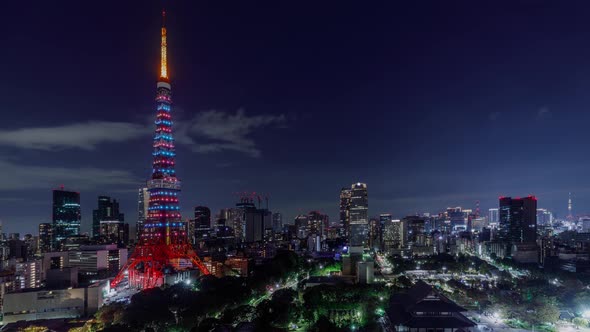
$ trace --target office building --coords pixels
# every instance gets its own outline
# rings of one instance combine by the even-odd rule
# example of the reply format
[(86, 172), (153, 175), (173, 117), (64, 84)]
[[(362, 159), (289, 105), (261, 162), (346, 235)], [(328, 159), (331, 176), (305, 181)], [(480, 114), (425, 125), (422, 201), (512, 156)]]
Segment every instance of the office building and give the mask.
[(124, 216), (119, 210), (119, 204), (116, 200), (111, 198), (107, 196), (98, 196), (98, 208), (93, 211), (92, 236), (94, 238), (98, 238), (101, 234), (101, 221), (117, 221), (124, 222)]
[(308, 219), (309, 233), (320, 236), (322, 238), (324, 238), (329, 227), (329, 219), (328, 215), (323, 214), (318, 211), (310, 211), (307, 218)]
[(374, 281), (374, 261), (371, 259), (367, 259), (362, 261), (357, 262), (357, 282), (360, 284), (372, 284)]
[[(407, 228), (408, 240), (409, 242), (415, 245), (423, 245), (423, 242), (425, 230), (425, 220), (423, 217), (415, 216), (406, 216), (403, 220), (408, 229)], [(455, 226), (459, 225), (456, 223), (458, 219), (455, 222)], [(453, 221), (451, 218), (451, 224)]]
[(138, 216), (136, 224), (135, 235), (135, 240), (139, 242), (141, 232), (142, 232), (143, 225), (146, 221), (148, 216), (148, 212), (150, 195), (148, 188), (144, 187), (138, 190)]
[(78, 267), (80, 275), (99, 278), (113, 276), (127, 263), (128, 253), (127, 248), (117, 248), (117, 245), (95, 245), (81, 246), (79, 250), (73, 250), (68, 252), (68, 267)]
[(467, 229), (467, 212), (463, 211), (462, 207), (455, 207), (453, 208), (447, 208), (447, 214), (450, 221), (450, 225), (453, 231), (462, 231)]
[(374, 217), (369, 219), (369, 248), (370, 248), (376, 251), (380, 249), (381, 243), (381, 229), (382, 231), (381, 223), (381, 219), (376, 217)]
[(116, 220), (101, 220), (99, 226), (99, 235), (101, 243), (111, 243), (124, 245), (128, 245), (129, 241), (129, 224), (122, 221)]
[(515, 246), (525, 245), (526, 251), (530, 251), (532, 246), (536, 246), (537, 234), (537, 224), (536, 220), (537, 214), (537, 199), (533, 196), (529, 196), (522, 198), (500, 197), (499, 202), (499, 225), (497, 241), (506, 247), (506, 256), (512, 256), (512, 252)]
[(361, 252), (368, 247), (369, 230), (368, 223), (368, 198), (367, 185), (359, 182), (352, 185), (351, 188), (350, 205), (349, 212), (350, 224), (349, 245), (351, 253), (356, 252)]
[(42, 223), (40, 224), (39, 225), (39, 253), (41, 254), (46, 252), (51, 251), (51, 239), (53, 236), (53, 228), (52, 228), (50, 223)]
[(24, 240), (16, 239), (11, 239), (7, 241), (8, 243), (9, 252), (8, 259), (14, 259), (17, 261), (26, 261), (28, 256), (27, 245)]
[(296, 232), (295, 233), (297, 238), (302, 239), (306, 238), (309, 234), (310, 233), (309, 216), (307, 215), (299, 215), (295, 217), (295, 219), (294, 224)]
[[(235, 236), (238, 241), (250, 243), (266, 240), (270, 240), (269, 236), (272, 234), (272, 214), (269, 210), (257, 208), (253, 202), (252, 197), (242, 197), (239, 203), (236, 204), (236, 208), (240, 214), (240, 218), (236, 218), (234, 222), (234, 228)], [(241, 239), (237, 237), (240, 235)]]
[(194, 234), (196, 241), (201, 240), (209, 237), (211, 230), (211, 212), (209, 208), (205, 206), (196, 206), (194, 209)]
[(47, 278), (48, 271), (54, 269), (63, 269), (69, 266), (69, 256), (68, 252), (64, 251), (56, 251), (54, 252), (49, 252), (43, 253), (41, 266), (42, 268), (42, 278), (45, 279)]
[(391, 223), (393, 219), (391, 214), (380, 214), (379, 219), (379, 237), (378, 242), (379, 250), (384, 251), (385, 249), (385, 240), (386, 226)]
[(489, 211), (489, 223), (499, 224), (499, 209), (497, 208), (490, 208)]
[(537, 210), (537, 199), (533, 196), (529, 196), (522, 198), (501, 197), (499, 200), (499, 230), (498, 234), (501, 241), (512, 244), (523, 243), (535, 243), (537, 238), (537, 224), (536, 220)]
[(67, 191), (62, 188), (60, 189), (53, 190), (52, 219), (53, 232), (52, 243), (52, 249), (60, 249), (62, 243), (69, 237), (80, 235), (81, 216), (80, 201), (80, 194), (77, 192)]
[(15, 272), (15, 290), (33, 289), (41, 287), (42, 275), (42, 259), (33, 259), (23, 262), (18, 262), (14, 264)]
[(551, 226), (553, 223), (553, 214), (549, 211), (546, 209), (539, 208), (541, 209), (537, 209), (537, 225), (542, 226)]
[(276, 232), (280, 232), (282, 231), (283, 221), (282, 215), (280, 212), (276, 212), (272, 214), (273, 223), (273, 231)]
[(350, 227), (350, 209), (351, 189), (347, 188), (342, 188), (340, 195), (340, 210), (339, 217), (340, 215), (339, 226), (341, 232), (340, 236), (345, 237), (349, 237)]

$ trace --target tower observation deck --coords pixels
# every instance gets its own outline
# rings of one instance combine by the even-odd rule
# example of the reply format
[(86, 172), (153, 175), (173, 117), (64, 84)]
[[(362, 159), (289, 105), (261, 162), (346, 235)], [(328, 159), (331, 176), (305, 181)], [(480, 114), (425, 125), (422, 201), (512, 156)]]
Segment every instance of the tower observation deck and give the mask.
[(181, 188), (181, 183), (176, 176), (175, 165), (175, 148), (172, 130), (172, 96), (167, 64), (167, 33), (165, 23), (166, 14), (163, 10), (162, 15), (163, 22), (161, 30), (161, 52), (160, 75), (157, 83), (156, 98), (156, 110), (155, 131), (153, 141), (153, 149), (152, 176), (147, 182), (147, 187), (150, 195), (147, 219), (139, 233), (138, 244), (128, 262), (121, 270), (111, 283), (111, 287), (115, 287), (127, 277), (130, 287), (145, 289), (161, 286), (164, 282), (165, 273), (190, 269), (199, 269), (202, 274), (210, 274), (194, 251), (188, 240), (186, 223), (182, 221), (179, 204), (179, 196)]

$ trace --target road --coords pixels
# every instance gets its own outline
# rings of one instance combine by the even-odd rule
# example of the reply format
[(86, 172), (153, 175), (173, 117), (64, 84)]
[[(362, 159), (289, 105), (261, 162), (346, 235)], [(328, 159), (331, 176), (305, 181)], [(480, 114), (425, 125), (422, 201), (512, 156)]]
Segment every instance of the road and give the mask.
[(250, 301), (249, 304), (250, 305), (255, 307), (263, 301), (271, 298), (272, 295), (278, 290), (288, 288), (296, 288), (298, 282), (296, 278), (294, 281), (288, 282), (282, 285), (278, 285), (278, 287), (276, 287), (276, 285), (259, 297)]

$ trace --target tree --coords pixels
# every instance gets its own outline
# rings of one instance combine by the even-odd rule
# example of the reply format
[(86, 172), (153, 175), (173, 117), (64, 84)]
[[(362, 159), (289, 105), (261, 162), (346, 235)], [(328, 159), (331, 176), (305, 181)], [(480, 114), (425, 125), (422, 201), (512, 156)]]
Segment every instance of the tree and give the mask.
[(107, 327), (111, 325), (115, 325), (120, 323), (124, 314), (124, 306), (121, 304), (110, 304), (112, 305), (103, 306), (95, 315), (97, 322), (103, 327)]
[(590, 302), (590, 291), (586, 290), (585, 291), (579, 292), (574, 296), (573, 303), (575, 306), (575, 310), (581, 311), (588, 310), (589, 310), (588, 305)]
[(49, 331), (49, 329), (47, 327), (41, 326), (32, 325), (27, 327), (19, 329), (19, 331), (26, 332), (42, 332)]
[(220, 323), (221, 322), (217, 319), (213, 318), (207, 318), (205, 319), (199, 323), (198, 328), (194, 328), (193, 330), (198, 331), (213, 331)]
[(532, 313), (529, 317), (529, 322), (534, 325), (539, 325), (545, 323), (555, 323), (559, 319), (560, 313), (557, 303), (556, 299), (553, 297), (539, 296), (533, 300), (533, 306), (531, 307)]
[(402, 277), (397, 278), (397, 283), (400, 285), (405, 288), (408, 288), (412, 286), (412, 283), (410, 279), (404, 276), (400, 276)]
[(572, 321), (573, 324), (578, 327), (588, 327), (589, 323), (588, 320), (581, 317), (575, 317)]
[(330, 321), (327, 317), (322, 315), (317, 321), (309, 330), (309, 331), (320, 332), (335, 332), (346, 331), (345, 329), (339, 328)]

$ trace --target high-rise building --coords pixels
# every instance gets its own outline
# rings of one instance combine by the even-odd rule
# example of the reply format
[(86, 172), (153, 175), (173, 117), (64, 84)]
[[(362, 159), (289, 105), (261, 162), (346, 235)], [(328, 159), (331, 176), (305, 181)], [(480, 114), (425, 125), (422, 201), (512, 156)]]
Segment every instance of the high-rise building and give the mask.
[(280, 212), (276, 212), (272, 214), (273, 222), (273, 231), (276, 232), (281, 232), (282, 230), (283, 222), (282, 215)]
[(502, 242), (511, 245), (523, 243), (536, 243), (537, 235), (537, 223), (536, 219), (537, 207), (537, 198), (532, 196), (521, 198), (499, 197), (499, 226), (498, 239)]
[(143, 226), (147, 219), (148, 213), (150, 195), (147, 187), (143, 187), (138, 190), (138, 216), (136, 224), (135, 237), (135, 241), (139, 241)]
[(351, 188), (351, 193), (349, 213), (350, 223), (349, 246), (351, 252), (359, 252), (368, 247), (368, 200), (367, 185), (359, 182), (352, 185)]
[(553, 223), (553, 217), (552, 212), (551, 212), (546, 209), (544, 209), (540, 208), (542, 209), (537, 209), (537, 224), (540, 226), (551, 226)]
[(102, 243), (110, 243), (126, 245), (129, 243), (129, 224), (122, 221), (116, 220), (101, 220), (99, 230), (99, 236)]
[(111, 198), (107, 196), (98, 196), (98, 208), (93, 211), (92, 236), (94, 238), (98, 238), (100, 234), (101, 221), (117, 221), (124, 222), (124, 214), (119, 212), (119, 204), (116, 200)]
[(27, 257), (33, 257), (38, 254), (39, 250), (39, 238), (38, 236), (34, 236), (31, 234), (25, 234), (24, 241), (27, 247)]
[(196, 206), (194, 209), (194, 220), (195, 234), (190, 234), (191, 236), (195, 236), (196, 240), (207, 238), (211, 231), (211, 212), (209, 208), (205, 206)]
[(499, 212), (498, 208), (490, 208), (489, 211), (489, 223), (492, 223), (497, 225), (499, 222)]
[(303, 215), (303, 214), (295, 217), (294, 224), (296, 231), (296, 237), (300, 238), (301, 239), (305, 238), (309, 235), (310, 231), (309, 216), (307, 215)]
[(80, 200), (80, 194), (77, 192), (67, 191), (62, 188), (60, 189), (53, 190), (52, 221), (53, 232), (52, 245), (52, 249), (59, 249), (62, 242), (67, 238), (71, 236), (76, 236), (80, 234), (81, 217)]
[(447, 208), (447, 214), (450, 221), (450, 223), (452, 230), (466, 230), (467, 228), (467, 216), (466, 212), (461, 208), (463, 207), (456, 207), (452, 208), (451, 207)]
[(405, 248), (408, 244), (408, 226), (406, 221), (404, 220), (393, 220), (395, 238), (394, 236), (394, 243), (398, 244), (398, 248), (402, 248), (401, 249)]
[(49, 223), (43, 223), (39, 224), (39, 236), (38, 238), (39, 242), (38, 246), (39, 252), (40, 254), (51, 251), (52, 235), (52, 225)]
[(369, 248), (376, 250), (380, 249), (381, 241), (381, 222), (380, 218), (374, 217), (369, 219)]
[(385, 250), (385, 241), (384, 243), (385, 238), (385, 234), (387, 225), (391, 223), (393, 219), (391, 214), (380, 214), (379, 219), (379, 224), (380, 228), (379, 233), (379, 245), (381, 250)]
[(351, 189), (347, 188), (342, 188), (340, 195), (340, 212), (339, 217), (340, 215), (339, 225), (341, 232), (340, 237), (348, 237), (350, 232), (350, 211)]
[(32, 289), (41, 287), (42, 274), (41, 259), (34, 259), (26, 261), (15, 263), (14, 270), (15, 268), (15, 290), (19, 290)]
[(13, 238), (13, 239), (8, 240), (9, 254), (8, 258), (11, 259), (15, 259), (18, 261), (26, 261), (28, 257), (27, 244), (22, 240)]
[(423, 245), (423, 243), (419, 243), (424, 239), (425, 227), (425, 218), (418, 216), (408, 216), (402, 219), (407, 227), (408, 241), (415, 245)]
[(329, 226), (329, 219), (328, 215), (323, 214), (318, 211), (311, 211), (308, 215), (308, 219), (309, 233), (315, 236), (320, 236), (320, 238), (324, 238), (325, 235)]

